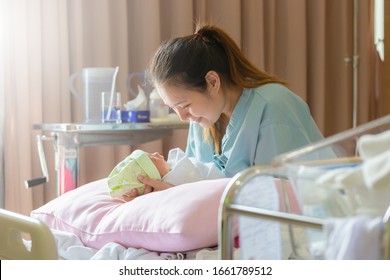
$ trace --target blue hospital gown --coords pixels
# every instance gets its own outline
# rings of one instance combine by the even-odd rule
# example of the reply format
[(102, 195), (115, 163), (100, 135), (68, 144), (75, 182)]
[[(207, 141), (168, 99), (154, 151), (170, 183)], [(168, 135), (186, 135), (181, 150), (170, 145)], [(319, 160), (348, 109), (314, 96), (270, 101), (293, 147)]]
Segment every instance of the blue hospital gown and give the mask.
[(286, 87), (279, 84), (268, 84), (252, 89), (245, 89), (236, 105), (222, 141), (222, 151), (220, 155), (214, 155), (214, 146), (203, 140), (203, 127), (191, 121), (190, 125), (186, 150), (186, 154), (203, 162), (214, 162), (219, 169), (228, 177), (232, 177), (239, 172), (251, 166), (269, 163), (276, 156), (322, 139), (323, 137), (312, 117), (306, 103)]

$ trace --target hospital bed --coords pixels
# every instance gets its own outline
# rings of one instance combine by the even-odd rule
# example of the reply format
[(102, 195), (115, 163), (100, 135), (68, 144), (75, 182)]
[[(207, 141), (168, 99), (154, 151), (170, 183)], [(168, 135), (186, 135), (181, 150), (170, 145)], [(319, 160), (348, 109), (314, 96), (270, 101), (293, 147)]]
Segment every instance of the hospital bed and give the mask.
[[(37, 260), (44, 259), (42, 260), (58, 259), (58, 254), (55, 241), (53, 236), (47, 225), (46, 225), (38, 220), (26, 216), (2, 209), (0, 209), (0, 225), (1, 223), (0, 232), (0, 259), (33, 259)], [(31, 244), (26, 245), (26, 241)]]
[(19, 214), (8, 210), (0, 209), (0, 260), (184, 260), (205, 259), (214, 258), (217, 252), (215, 247), (200, 248), (195, 250), (176, 252), (156, 252), (141, 248), (137, 248), (125, 247), (118, 243), (111, 242), (99, 249), (90, 247), (84, 244), (75, 234), (65, 231), (51, 229), (44, 223), (35, 218)]
[(162, 192), (154, 192), (137, 198), (130, 202), (126, 202), (120, 198), (113, 198), (108, 194), (107, 178), (103, 178), (70, 191), (52, 200), (31, 212), (30, 217), (2, 210), (0, 217), (0, 249), (1, 257), (5, 259), (49, 259), (56, 258), (66, 260), (185, 260), (215, 258), (217, 242), (218, 230), (217, 226), (219, 201), (223, 191), (230, 179), (226, 178), (214, 180), (207, 180), (180, 185)]
[[(123, 246), (120, 242), (110, 242), (99, 248), (89, 246), (81, 241), (82, 236), (60, 227), (58, 217), (51, 222), (46, 219), (45, 223), (36, 218), (28, 217), (4, 210), (0, 210), (0, 258), (5, 259), (178, 259), (327, 259), (325, 252), (328, 246), (332, 246), (324, 230), (333, 220), (340, 219), (345, 223), (366, 213), (382, 229), (374, 236), (364, 235), (380, 244), (380, 251), (377, 259), (390, 259), (390, 229), (388, 208), (390, 204), (389, 191), (381, 193), (383, 199), (376, 204), (365, 190), (335, 188), (332, 181), (325, 186), (317, 183), (318, 179), (329, 170), (342, 170), (359, 166), (364, 163), (357, 149), (358, 140), (365, 135), (379, 135), (383, 132), (390, 130), (390, 116), (388, 116), (330, 137), (322, 141), (276, 158), (270, 165), (252, 167), (230, 179), (220, 183), (212, 201), (208, 201), (208, 207), (214, 207), (218, 213), (215, 219), (217, 228), (216, 232), (209, 232), (212, 236), (217, 235), (216, 246), (199, 246), (190, 250), (163, 250), (155, 251), (140, 247)], [(98, 184), (103, 187), (104, 181), (99, 181), (76, 189), (55, 199), (54, 203), (61, 201), (64, 211), (73, 207), (78, 197), (71, 194), (85, 190), (96, 190), (96, 196), (102, 197), (94, 187)], [(202, 207), (192, 209), (197, 220), (201, 214)], [(157, 197), (165, 192), (156, 192), (142, 199)], [(196, 187), (209, 189), (210, 181)], [(173, 188), (167, 193), (173, 196), (173, 192), (181, 188)], [(44, 207), (53, 208), (49, 201)], [(203, 200), (196, 198), (196, 203)], [(201, 218), (203, 223), (210, 223)], [(207, 212), (204, 217), (211, 216)], [(190, 230), (196, 230), (196, 225)], [(195, 189), (190, 186), (189, 190)]]

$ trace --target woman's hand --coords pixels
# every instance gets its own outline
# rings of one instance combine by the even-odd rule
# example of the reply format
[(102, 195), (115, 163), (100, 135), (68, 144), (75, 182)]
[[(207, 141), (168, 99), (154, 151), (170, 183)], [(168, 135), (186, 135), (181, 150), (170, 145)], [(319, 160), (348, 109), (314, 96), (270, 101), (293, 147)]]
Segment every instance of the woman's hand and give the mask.
[(141, 183), (145, 184), (145, 193), (149, 193), (149, 192), (166, 190), (167, 189), (172, 187), (174, 186), (168, 183), (164, 182), (163, 182), (157, 179), (154, 179), (147, 177), (139, 175), (137, 178)]
[[(165, 190), (172, 187), (174, 186), (168, 183), (164, 182), (163, 182), (157, 179), (154, 179), (140, 175), (136, 178), (142, 183), (145, 184), (145, 190), (144, 194), (147, 194), (151, 192)], [(126, 201), (130, 201), (137, 197), (138, 197), (138, 190), (135, 188), (131, 190), (129, 194), (125, 194), (127, 195), (122, 197)]]

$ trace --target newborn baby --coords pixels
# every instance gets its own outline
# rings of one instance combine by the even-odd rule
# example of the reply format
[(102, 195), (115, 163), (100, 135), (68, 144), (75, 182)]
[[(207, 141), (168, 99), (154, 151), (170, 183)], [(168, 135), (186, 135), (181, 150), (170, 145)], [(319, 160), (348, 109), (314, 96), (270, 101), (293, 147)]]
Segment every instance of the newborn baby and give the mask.
[(144, 194), (145, 185), (136, 178), (140, 175), (149, 177), (155, 179), (160, 179), (168, 183), (176, 186), (182, 184), (203, 180), (225, 178), (224, 174), (212, 163), (203, 163), (198, 161), (194, 158), (187, 157), (185, 153), (180, 148), (176, 148), (170, 151), (166, 162), (164, 157), (158, 153), (149, 154), (141, 150), (136, 150), (117, 165), (111, 172), (108, 177), (109, 194), (114, 197), (126, 196), (133, 188), (137, 188), (139, 195)]

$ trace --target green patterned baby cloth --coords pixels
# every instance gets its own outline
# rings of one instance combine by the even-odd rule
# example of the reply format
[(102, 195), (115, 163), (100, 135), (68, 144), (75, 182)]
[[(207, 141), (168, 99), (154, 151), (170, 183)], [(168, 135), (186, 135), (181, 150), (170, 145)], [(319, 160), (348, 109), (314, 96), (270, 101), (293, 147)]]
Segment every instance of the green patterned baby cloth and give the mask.
[(137, 188), (139, 195), (144, 194), (145, 186), (144, 184), (138, 181), (137, 177), (140, 175), (152, 178), (153, 179), (161, 179), (159, 172), (150, 158), (148, 154), (140, 150), (136, 150), (127, 157), (122, 161), (118, 163), (108, 176), (108, 184), (110, 196), (114, 197), (118, 197), (129, 192), (132, 188)]

